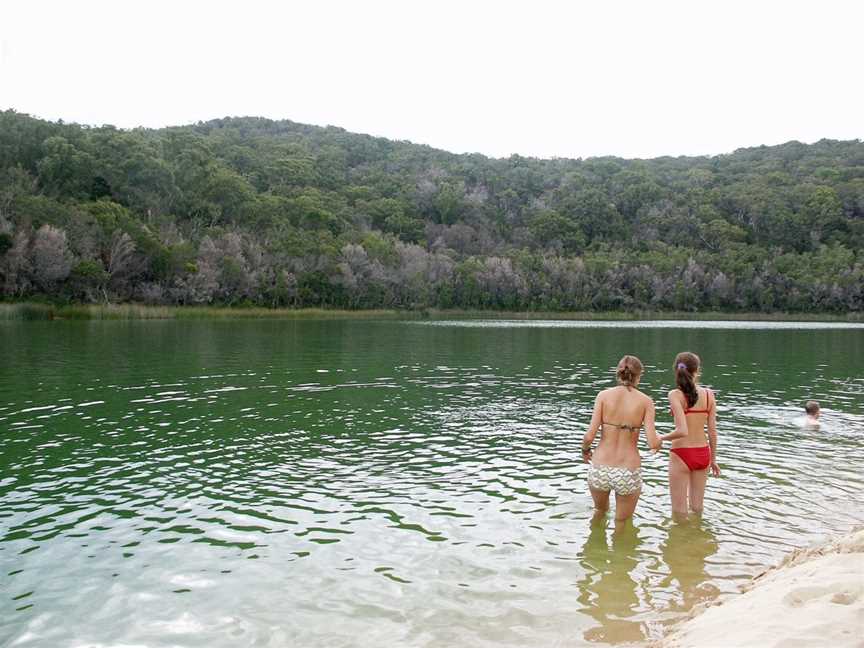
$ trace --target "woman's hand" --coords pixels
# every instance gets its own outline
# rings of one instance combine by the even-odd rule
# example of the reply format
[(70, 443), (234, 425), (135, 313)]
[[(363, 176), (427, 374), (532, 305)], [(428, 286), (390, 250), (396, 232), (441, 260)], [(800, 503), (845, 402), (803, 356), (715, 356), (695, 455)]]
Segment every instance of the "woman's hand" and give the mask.
[(710, 465), (710, 469), (712, 476), (717, 477), (718, 477), (722, 474), (718, 465), (715, 461), (712, 461)]
[(602, 396), (603, 392), (600, 392), (595, 399), (594, 407), (590, 424), (581, 442), (582, 457), (585, 462), (590, 463), (592, 452), (591, 448), (602, 421)]
[(676, 428), (674, 431), (666, 434), (660, 435), (661, 441), (671, 441), (677, 439), (683, 438), (687, 436), (687, 430), (680, 430)]

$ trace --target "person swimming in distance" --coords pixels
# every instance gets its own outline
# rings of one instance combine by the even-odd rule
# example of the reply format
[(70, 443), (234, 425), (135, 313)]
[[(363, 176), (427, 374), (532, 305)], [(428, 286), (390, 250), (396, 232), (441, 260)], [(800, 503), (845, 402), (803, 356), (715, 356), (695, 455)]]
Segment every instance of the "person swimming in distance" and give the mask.
[[(655, 409), (653, 400), (636, 388), (643, 372), (643, 365), (636, 356), (625, 355), (618, 363), (616, 373), (618, 386), (603, 390), (596, 396), (591, 420), (582, 442), (582, 457), (590, 466), (587, 480), (595, 507), (595, 517), (605, 515), (609, 507), (610, 492), (614, 489), (616, 496), (615, 520), (620, 521), (630, 519), (635, 509), (642, 489), (641, 460), (637, 446), (640, 429), (644, 426), (648, 443), (654, 453), (660, 448), (661, 442), (655, 428)], [(595, 451), (591, 447), (598, 431), (601, 431), (601, 439)]]
[(659, 436), (662, 441), (672, 441), (669, 464), (669, 484), (673, 516), (687, 515), (689, 510), (700, 515), (703, 509), (705, 488), (709, 469), (714, 476), (720, 475), (717, 459), (716, 399), (712, 390), (698, 386), (698, 379), (701, 368), (701, 360), (695, 353), (683, 352), (676, 356), (673, 366), (677, 387), (669, 392), (668, 396), (675, 425), (675, 431)]
[(806, 416), (805, 421), (805, 425), (812, 427), (818, 427), (820, 424), (819, 418), (821, 413), (821, 409), (819, 403), (814, 400), (808, 400), (805, 404), (805, 412)]

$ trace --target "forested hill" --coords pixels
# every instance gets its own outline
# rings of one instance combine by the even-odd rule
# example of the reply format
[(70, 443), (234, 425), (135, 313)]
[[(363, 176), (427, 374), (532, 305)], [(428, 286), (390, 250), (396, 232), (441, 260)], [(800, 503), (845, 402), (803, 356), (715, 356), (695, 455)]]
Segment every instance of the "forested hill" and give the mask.
[(6, 300), (46, 296), (58, 300), (192, 304), (207, 303), (288, 306), (488, 308), (546, 310), (706, 310), (851, 312), (864, 307), (864, 142), (828, 140), (744, 149), (728, 155), (627, 160), (609, 157), (580, 160), (457, 155), (423, 146), (290, 122), (234, 117), (181, 127), (127, 130), (52, 123), (8, 110), (0, 113), (0, 285)]

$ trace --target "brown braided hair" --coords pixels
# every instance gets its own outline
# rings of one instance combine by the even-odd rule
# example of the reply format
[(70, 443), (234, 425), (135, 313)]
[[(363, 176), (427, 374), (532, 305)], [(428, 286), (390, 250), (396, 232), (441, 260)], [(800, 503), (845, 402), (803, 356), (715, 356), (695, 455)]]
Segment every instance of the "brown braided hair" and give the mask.
[(625, 355), (620, 359), (616, 372), (617, 379), (620, 384), (629, 388), (634, 387), (638, 382), (643, 372), (643, 366), (638, 357), (630, 355)]
[(677, 388), (683, 392), (687, 401), (688, 407), (693, 407), (699, 398), (695, 380), (697, 374), (701, 366), (701, 360), (696, 354), (689, 352), (681, 352), (676, 356), (673, 367), (675, 373)]

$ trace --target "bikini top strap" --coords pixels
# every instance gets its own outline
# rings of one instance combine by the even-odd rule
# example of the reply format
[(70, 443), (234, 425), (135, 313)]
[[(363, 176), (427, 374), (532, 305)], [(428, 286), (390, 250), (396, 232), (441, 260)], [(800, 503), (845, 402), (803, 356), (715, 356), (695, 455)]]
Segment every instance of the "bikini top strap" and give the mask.
[[(706, 387), (703, 387), (706, 395), (706, 405), (704, 409), (696, 409), (692, 408), (687, 404), (685, 398), (685, 404), (684, 411), (685, 415), (692, 413), (703, 413), (710, 414), (714, 404), (714, 400), (713, 391)], [(670, 406), (670, 412), (672, 411)]]

